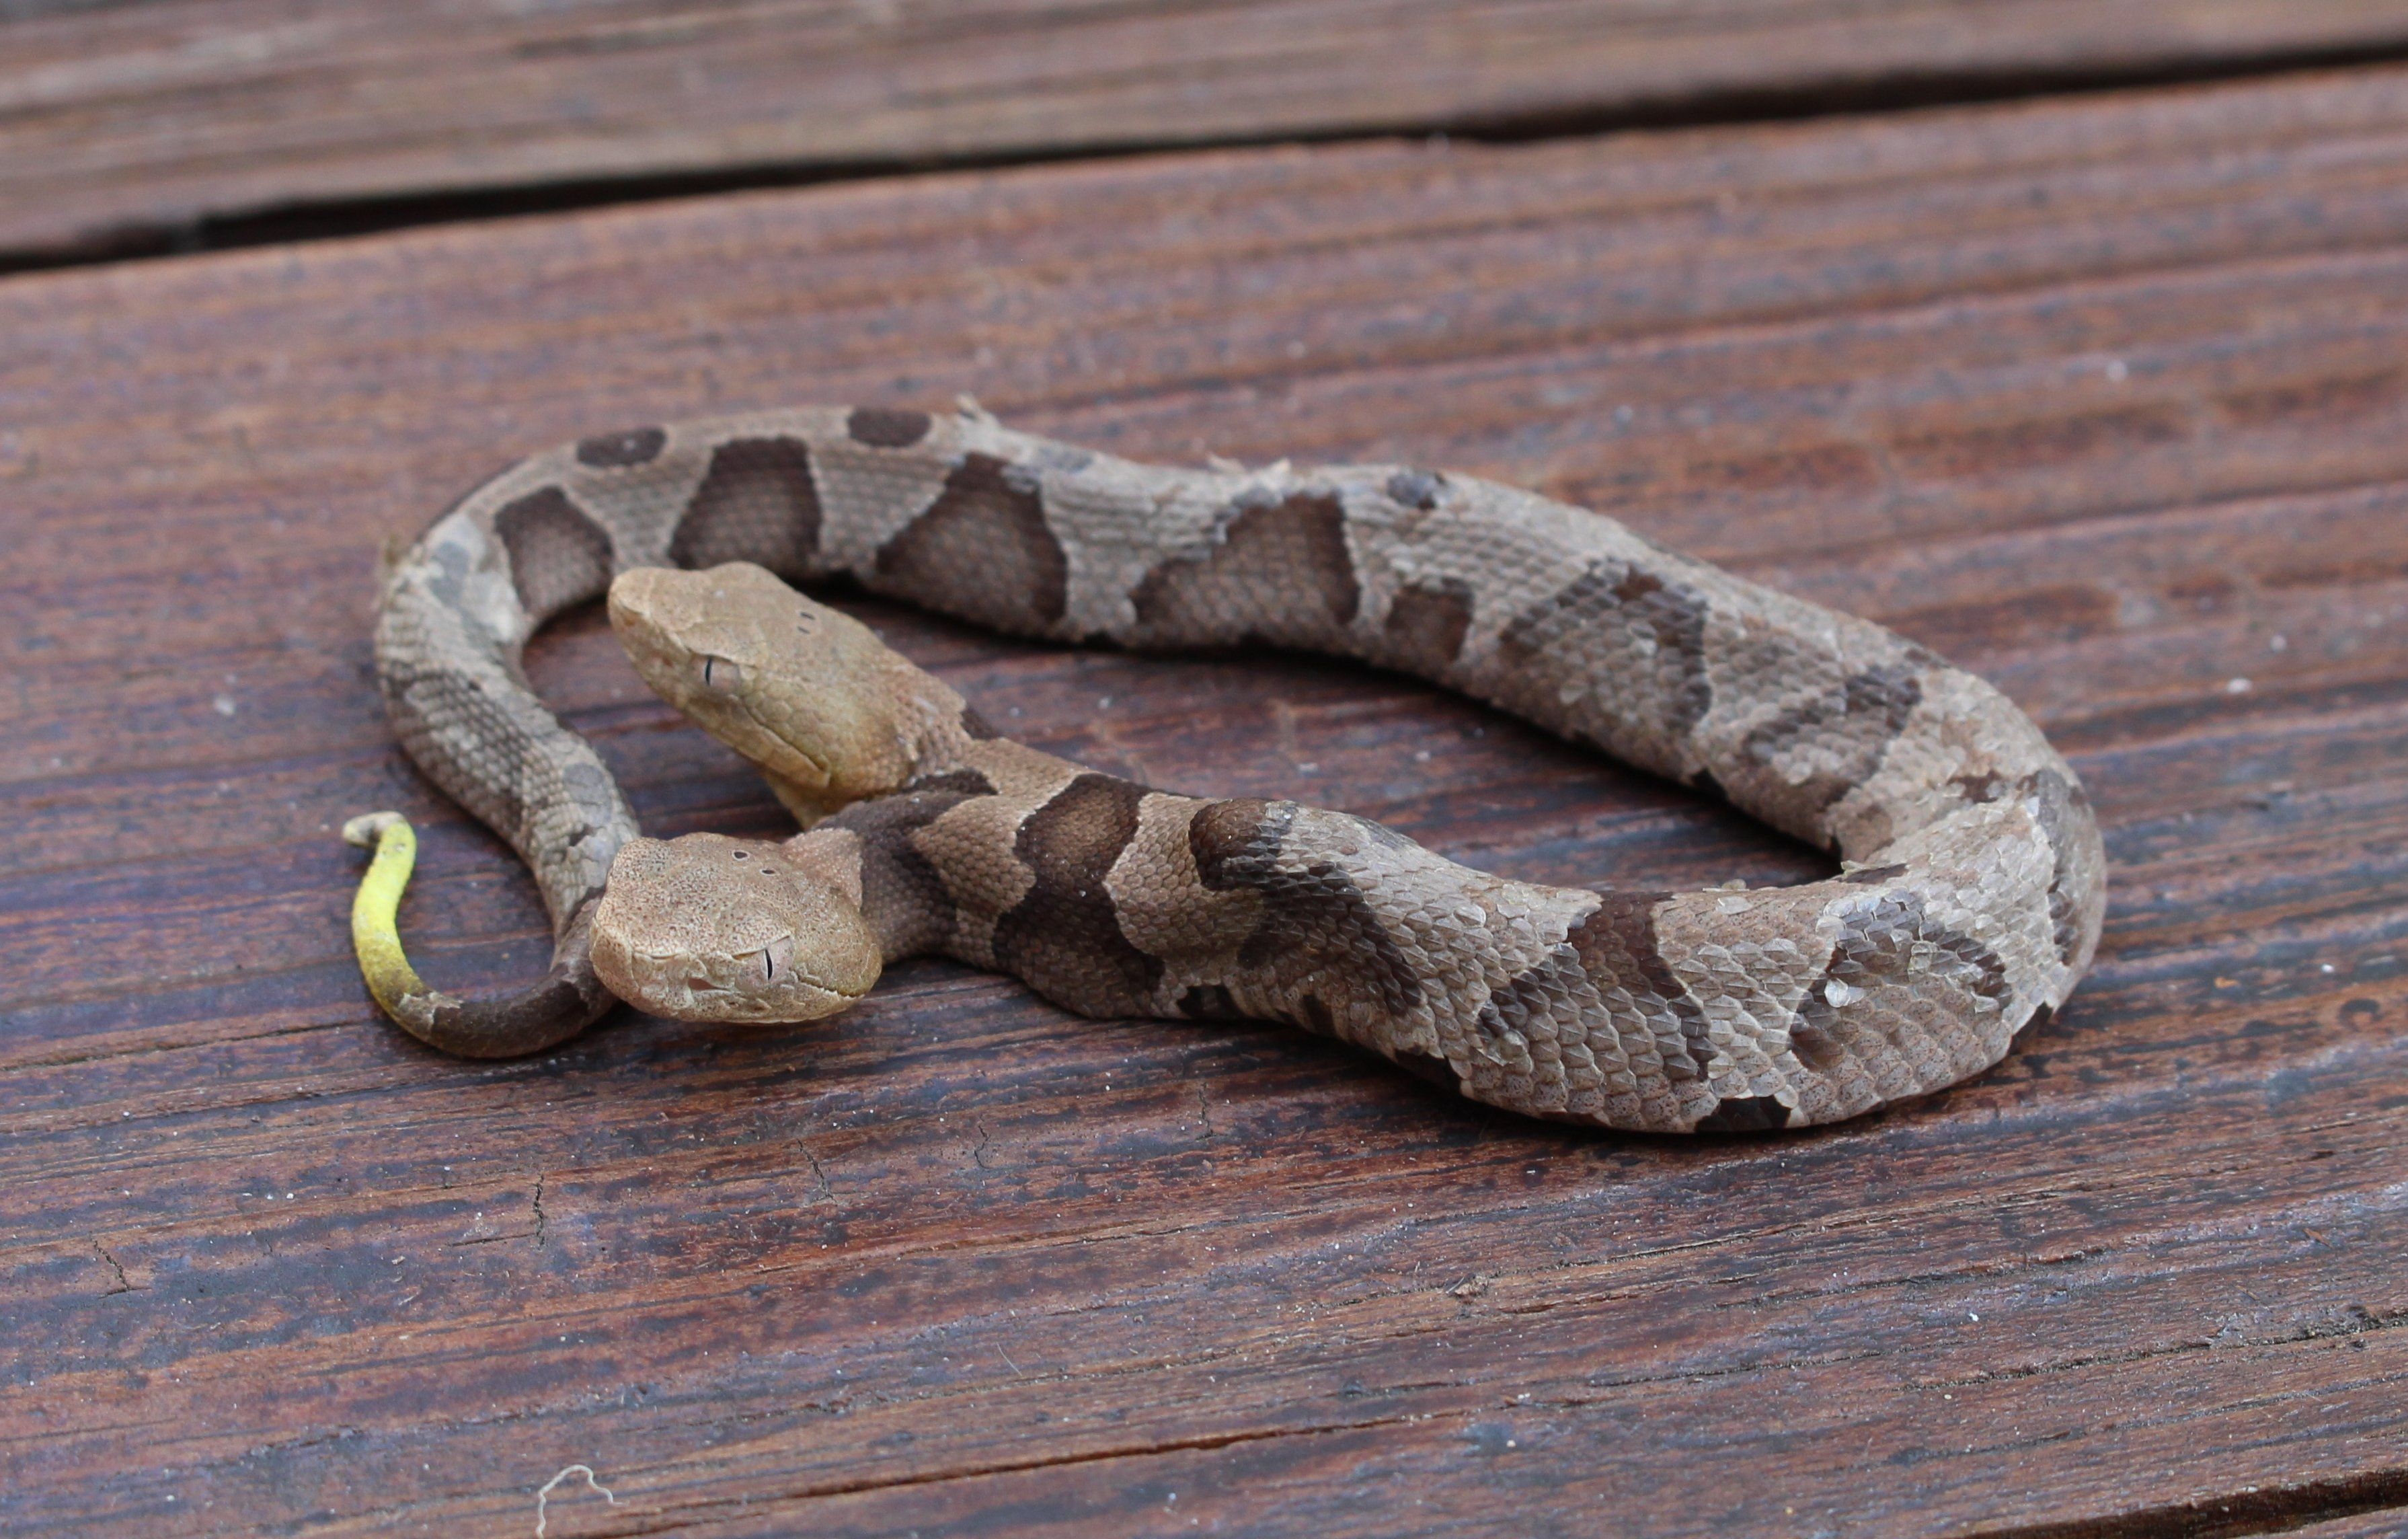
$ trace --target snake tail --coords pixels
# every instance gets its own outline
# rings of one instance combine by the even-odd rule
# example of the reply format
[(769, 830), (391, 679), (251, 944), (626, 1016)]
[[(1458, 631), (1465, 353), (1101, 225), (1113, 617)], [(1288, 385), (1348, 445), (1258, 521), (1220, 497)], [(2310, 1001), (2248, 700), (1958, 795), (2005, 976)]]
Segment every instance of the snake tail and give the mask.
[(416, 864), (417, 841), (414, 828), (399, 812), (382, 811), (350, 819), (341, 829), (346, 842), (374, 851), (353, 900), (351, 924), (354, 948), (368, 992), (387, 1015), (428, 1046), (464, 1057), (505, 1057), (541, 1050), (577, 1034), (615, 1001), (597, 983), (580, 988), (580, 979), (592, 980), (590, 930), (594, 905), (588, 902), (577, 913), (544, 981), (521, 995), (491, 1001), (467, 1001), (427, 985), (409, 962), (398, 932), (397, 908)]

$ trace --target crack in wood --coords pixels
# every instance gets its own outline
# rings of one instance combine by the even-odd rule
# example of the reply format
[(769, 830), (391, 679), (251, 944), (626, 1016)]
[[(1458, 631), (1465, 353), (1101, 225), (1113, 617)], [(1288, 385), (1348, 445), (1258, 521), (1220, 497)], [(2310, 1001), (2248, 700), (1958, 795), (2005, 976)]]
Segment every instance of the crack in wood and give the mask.
[(1971, 1530), (1965, 1539), (2243, 1539), (2247, 1536), (2279, 1533), (2327, 1521), (2408, 1507), (2408, 1468), (2293, 1486), (2246, 1487), (2192, 1503), (2150, 1507), (2098, 1518)]
[(105, 1288), (100, 1296), (104, 1298), (139, 1290), (128, 1280), (122, 1265), (96, 1238), (92, 1241), (93, 1249), (101, 1260), (108, 1267), (114, 1277), (114, 1286)]

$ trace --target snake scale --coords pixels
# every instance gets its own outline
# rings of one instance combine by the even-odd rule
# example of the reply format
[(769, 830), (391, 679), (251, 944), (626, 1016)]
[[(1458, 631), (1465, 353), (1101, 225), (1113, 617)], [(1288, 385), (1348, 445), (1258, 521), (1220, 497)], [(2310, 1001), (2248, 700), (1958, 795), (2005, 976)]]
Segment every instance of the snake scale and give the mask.
[[(528, 860), (555, 924), (552, 971), (515, 998), (462, 1001), (415, 983), (387, 1004), (408, 1030), (441, 1049), (484, 1057), (533, 1051), (578, 1032), (612, 1000), (595, 971), (596, 929), (611, 983), (652, 1009), (713, 1019), (797, 1019), (842, 1005), (898, 956), (934, 952), (1013, 974), (1085, 1014), (1275, 1018), (1357, 1044), (1478, 1100), (1528, 1115), (1660, 1133), (1826, 1123), (1942, 1087), (1997, 1062), (2018, 1031), (2059, 1007), (2092, 956), (2103, 913), (2106, 863), (2078, 778), (2024, 714), (1988, 684), (1885, 628), (1742, 580), (1587, 511), (1474, 477), (1393, 466), (1150, 467), (1010, 430), (967, 402), (957, 413), (806, 408), (609, 433), (524, 460), (467, 495), (387, 575), (375, 634), (380, 685), (399, 738), (425, 772)], [(1269, 644), (1348, 656), (1437, 682), (1730, 804), (1840, 857), (1839, 876), (1793, 887), (1672, 892), (1558, 889), (1470, 870), (1367, 820), (1283, 801), (1188, 798), (1090, 771), (996, 736), (953, 692), (781, 582), (838, 579), (1016, 635), (1162, 650)], [(609, 770), (527, 687), (519, 650), (551, 615), (609, 591), (614, 623), (648, 680), (758, 763), (807, 828), (783, 845), (704, 836), (645, 841)]]

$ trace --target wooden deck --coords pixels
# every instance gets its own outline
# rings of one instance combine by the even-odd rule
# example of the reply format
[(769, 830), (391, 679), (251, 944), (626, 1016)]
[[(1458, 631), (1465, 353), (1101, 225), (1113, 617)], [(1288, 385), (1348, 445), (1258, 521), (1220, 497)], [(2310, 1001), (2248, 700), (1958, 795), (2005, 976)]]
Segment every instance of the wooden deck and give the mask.
[[(592, 7), (584, 46), (544, 48), (525, 16), (203, 1), (0, 10), (1, 237), (0, 368), (0, 1533), (1130, 1535), (1137, 1534), (2397, 1535), (2408, 1532), (2408, 75), (2396, 5), (1728, 2), (1723, 29), (1636, 5), (982, 5), (992, 49), (908, 6), (699, 7), (655, 54), (607, 40), (657, 7)], [(507, 852), (417, 780), (372, 698), (366, 623), (376, 549), (517, 454), (619, 423), (811, 400), (939, 405), (966, 391), (1015, 424), (1136, 455), (1412, 459), (1537, 485), (1794, 592), (1880, 619), (1994, 679), (2051, 730), (2101, 808), (2115, 881), (2099, 967), (2069, 1008), (1985, 1078), (1903, 1111), (1812, 1133), (1673, 1141), (1593, 1135), (1488, 1113), (1283, 1028), (1080, 1022), (992, 975), (912, 964), (850, 1014), (780, 1032), (617, 1015), (561, 1053), (499, 1065), (441, 1059), (379, 1020), (347, 953), (348, 814), (401, 806), (426, 841), (404, 924), (430, 977), (466, 989), (529, 978), (549, 948), (531, 886)], [(1207, 794), (1292, 794), (1376, 817), (1474, 865), (1569, 884), (1798, 880), (1818, 860), (1721, 809), (1390, 675), (1268, 655), (1180, 661), (1048, 650), (847, 599), (1020, 737), (1107, 769)], [(538, 643), (537, 682), (603, 750), (653, 832), (781, 827), (760, 783), (644, 692), (591, 615)], [(1598, 133), (1541, 131), (1697, 99), (1846, 86), (1842, 25), (1881, 33), (1902, 96), (2062, 66), (2066, 28), (2145, 82), (2005, 102)], [(718, 121), (665, 113), (654, 137), (573, 108), (684, 50), (751, 61)], [(379, 209), (380, 234), (100, 263), (109, 230), (185, 239), (278, 203)], [(718, 190), (543, 215), (411, 224), (616, 178), (694, 176)], [(843, 99), (778, 118), (774, 85), (887, 48), (888, 118)], [(1265, 77), (1206, 22), (1244, 15), (1305, 38), (1386, 37)], [(1428, 18), (1501, 29), (1478, 89), (1408, 68)], [(1652, 70), (1553, 54), (1583, 20), (1657, 36)], [(986, 119), (893, 107), (976, 62)], [(409, 110), (423, 141), (366, 154), (382, 112)], [(1068, 158), (870, 177), (876, 163)], [(1521, 143), (1421, 131), (1507, 117)], [(730, 191), (816, 164), (847, 179)]]

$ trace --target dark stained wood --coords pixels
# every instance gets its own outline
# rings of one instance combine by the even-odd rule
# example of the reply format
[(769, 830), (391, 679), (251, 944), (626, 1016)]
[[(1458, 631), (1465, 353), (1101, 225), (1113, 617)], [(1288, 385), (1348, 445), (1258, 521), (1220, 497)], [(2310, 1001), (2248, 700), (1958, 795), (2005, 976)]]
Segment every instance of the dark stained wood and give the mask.
[[(1491, 148), (1398, 146), (1198, 154), (740, 196), (0, 281), (0, 1519), (15, 1532), (531, 1532), (545, 1482), (580, 1464), (546, 1496), (548, 1533), (2163, 1533), (2394, 1532), (2408, 1462), (2408, 71), (2382, 71), (1906, 117)], [(372, 554), (508, 457), (611, 425), (794, 400), (936, 405), (968, 390), (1016, 423), (1137, 454), (1400, 458), (1529, 482), (1811, 597), (1883, 618), (2001, 682), (2071, 753), (2104, 814), (2116, 877), (2106, 947), (2074, 1004), (1981, 1081), (1894, 1114), (1813, 1134), (1676, 1142), (1594, 1136), (1488, 1114), (1292, 1031), (1070, 1020), (995, 977), (914, 964), (835, 1021), (769, 1032), (616, 1017), (563, 1052), (506, 1065), (441, 1060), (375, 1019), (345, 949), (346, 814), (395, 804), (425, 827), (423, 876), (403, 915), (429, 974), (464, 988), (530, 977), (545, 949), (530, 884), (397, 755), (366, 682)], [(1285, 658), (1168, 660), (1036, 649), (867, 604), (859, 608), (1013, 732), (1096, 764), (1211, 794), (1301, 792), (1516, 874), (1635, 885), (1807, 876), (1817, 858), (1693, 799), (1394, 677)], [(619, 769), (650, 827), (777, 828), (759, 784), (645, 696), (589, 616), (539, 644), (532, 672)]]
[(1703, 100), (1864, 99), (1953, 82), (2105, 77), (2408, 47), (2408, 14), (2393, 0), (1186, 0), (1134, 5), (1069, 0), (585, 0), (571, 6), (478, 0), (441, 5), (314, 0), (153, 0), (102, 6), (38, 3), (0, 7), (0, 255), (156, 239), (202, 220), (314, 205), (573, 182), (964, 159), (1297, 136), (1410, 132), (1679, 109)]

